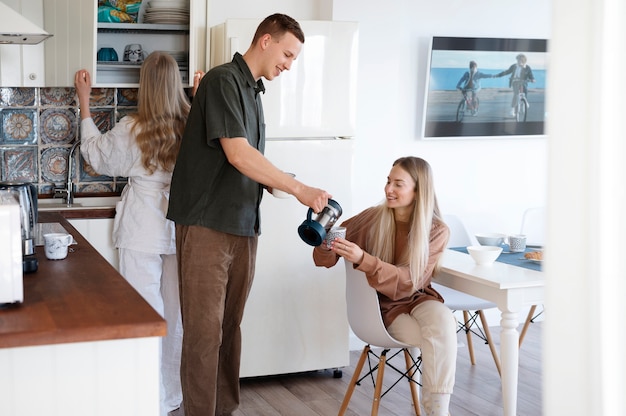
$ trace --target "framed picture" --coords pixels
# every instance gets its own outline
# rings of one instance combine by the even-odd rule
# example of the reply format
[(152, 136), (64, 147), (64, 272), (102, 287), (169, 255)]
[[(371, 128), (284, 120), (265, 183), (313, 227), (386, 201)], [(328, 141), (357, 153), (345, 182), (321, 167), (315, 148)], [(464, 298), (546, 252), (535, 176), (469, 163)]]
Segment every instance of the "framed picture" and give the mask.
[(547, 39), (474, 38), (464, 37), (433, 37), (431, 41), (423, 118), (423, 138), (499, 137), (514, 136), (543, 136), (546, 113), (545, 103), (547, 52)]

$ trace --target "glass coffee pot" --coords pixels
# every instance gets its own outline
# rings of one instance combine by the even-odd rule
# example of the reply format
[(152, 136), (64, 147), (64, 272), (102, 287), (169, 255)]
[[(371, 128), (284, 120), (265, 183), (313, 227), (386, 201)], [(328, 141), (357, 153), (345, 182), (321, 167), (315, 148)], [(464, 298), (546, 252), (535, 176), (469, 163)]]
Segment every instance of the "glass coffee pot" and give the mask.
[(298, 228), (299, 235), (304, 242), (312, 246), (320, 246), (325, 239), (327, 232), (331, 229), (338, 219), (342, 214), (342, 207), (334, 200), (330, 198), (325, 208), (313, 218), (313, 211), (310, 207), (307, 214), (307, 218)]

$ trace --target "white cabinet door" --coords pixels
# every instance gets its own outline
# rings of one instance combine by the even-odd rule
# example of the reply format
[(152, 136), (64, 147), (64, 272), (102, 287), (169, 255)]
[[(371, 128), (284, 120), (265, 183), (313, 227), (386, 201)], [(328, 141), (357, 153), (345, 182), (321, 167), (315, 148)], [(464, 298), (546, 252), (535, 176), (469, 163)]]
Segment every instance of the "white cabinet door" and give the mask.
[[(0, 86), (5, 87), (39, 87), (44, 86), (45, 77), (44, 72), (44, 42), (34, 45), (0, 45)], [(43, 0), (2, 0), (3, 3), (17, 11), (33, 23), (41, 27), (44, 27), (43, 16)]]
[(95, 40), (94, 16), (96, 12), (96, 2), (83, 0), (44, 0), (44, 30), (54, 35), (45, 42), (46, 87), (66, 87), (73, 86), (75, 72), (80, 69), (86, 69), (93, 73)]
[(70, 223), (115, 269), (119, 271), (119, 262), (118, 253), (112, 242), (113, 219), (103, 218), (105, 219), (67, 219)]

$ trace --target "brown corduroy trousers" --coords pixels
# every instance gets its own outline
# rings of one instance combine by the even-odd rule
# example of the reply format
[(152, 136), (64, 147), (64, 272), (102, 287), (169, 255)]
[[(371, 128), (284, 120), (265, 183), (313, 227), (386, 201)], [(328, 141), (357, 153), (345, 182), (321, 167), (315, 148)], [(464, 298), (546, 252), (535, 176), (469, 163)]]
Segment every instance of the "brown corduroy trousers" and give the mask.
[(241, 349), (241, 333), (240, 328), (246, 300), (253, 280), (258, 238), (232, 235), (199, 226), (187, 226), (176, 224), (176, 239), (180, 286), (180, 298), (183, 326), (183, 341), (181, 367), (181, 379), (185, 416), (227, 416), (236, 410), (239, 404), (239, 376)]

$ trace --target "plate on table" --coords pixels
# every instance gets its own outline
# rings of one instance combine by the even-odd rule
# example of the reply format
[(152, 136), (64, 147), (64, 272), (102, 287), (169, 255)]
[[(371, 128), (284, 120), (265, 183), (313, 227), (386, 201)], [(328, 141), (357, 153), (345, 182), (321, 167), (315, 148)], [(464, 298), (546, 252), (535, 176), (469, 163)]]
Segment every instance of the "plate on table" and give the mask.
[[(526, 260), (539, 264), (541, 264), (543, 260), (543, 250), (541, 249), (535, 249), (535, 250), (525, 253), (523, 257), (520, 259), (525, 260)], [(535, 257), (539, 257), (540, 258), (528, 257), (531, 254), (535, 254)]]

